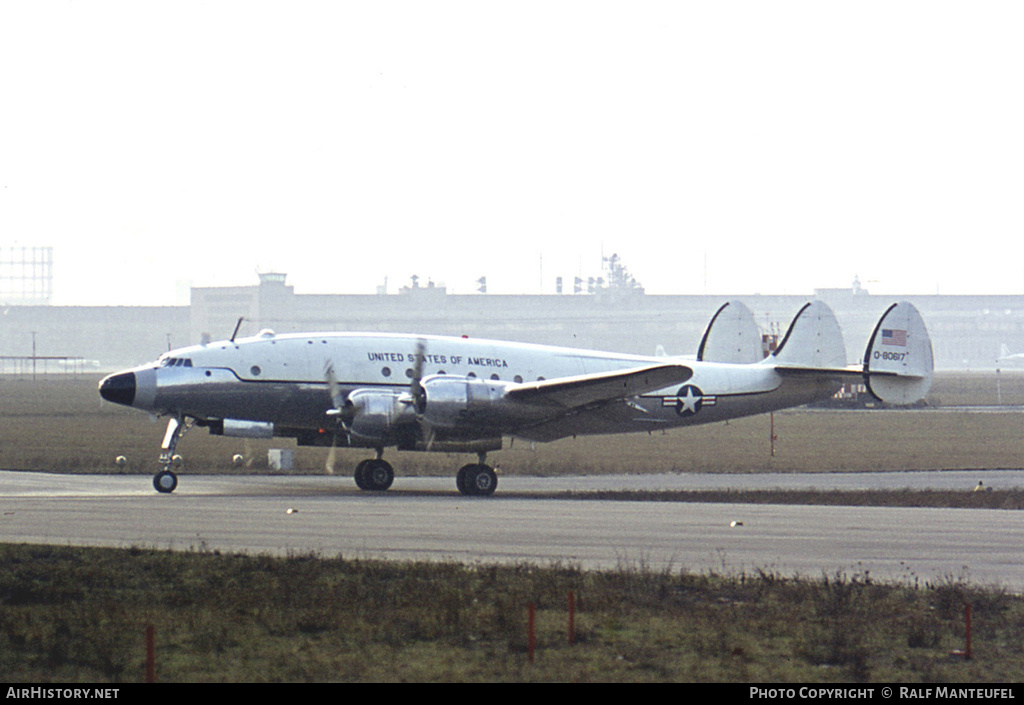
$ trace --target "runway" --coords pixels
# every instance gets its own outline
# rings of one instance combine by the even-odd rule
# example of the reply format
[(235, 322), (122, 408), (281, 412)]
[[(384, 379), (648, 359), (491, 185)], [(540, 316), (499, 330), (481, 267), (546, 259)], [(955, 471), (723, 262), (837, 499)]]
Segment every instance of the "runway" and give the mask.
[[(1017, 592), (1024, 592), (1024, 513), (1007, 510), (920, 509), (597, 501), (530, 498), (529, 493), (551, 492), (572, 485), (620, 488), (629, 484), (702, 486), (723, 481), (722, 476), (616, 476), (609, 478), (502, 478), (497, 496), (471, 499), (457, 494), (452, 478), (398, 478), (388, 493), (370, 494), (358, 491), (348, 477), (255, 477), (183, 476), (175, 494), (157, 495), (146, 476), (97, 476), (0, 472), (0, 537), (6, 542), (285, 554), (310, 554), (356, 558), (449, 560), (468, 563), (520, 562), (573, 564), (586, 568), (637, 568), (727, 572), (762, 570), (814, 578), (841, 572), (903, 582), (965, 579), (976, 585), (998, 585)], [(903, 473), (921, 482), (957, 482), (969, 488), (982, 478), (991, 485), (1022, 486), (1024, 470), (963, 473)], [(825, 476), (744, 476), (725, 476), (732, 487), (775, 481), (824, 483)], [(906, 480), (875, 475), (873, 479), (830, 474), (830, 481), (888, 483)]]

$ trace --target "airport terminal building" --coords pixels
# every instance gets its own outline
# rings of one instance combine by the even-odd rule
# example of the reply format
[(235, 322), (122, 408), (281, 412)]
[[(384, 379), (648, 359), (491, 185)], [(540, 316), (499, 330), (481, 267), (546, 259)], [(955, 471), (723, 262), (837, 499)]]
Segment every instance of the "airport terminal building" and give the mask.
[[(590, 293), (536, 295), (449, 294), (443, 286), (413, 284), (396, 292), (365, 295), (298, 295), (283, 273), (266, 273), (252, 286), (192, 288), (189, 307), (77, 307), (38, 305), (4, 306), (0, 320), (0, 374), (24, 373), (31, 359), (39, 372), (112, 370), (152, 360), (168, 349), (230, 337), (242, 318), (238, 336), (254, 335), (264, 328), (280, 333), (304, 331), (348, 331), (395, 332), (492, 338), (640, 354), (693, 355), (709, 319), (730, 296), (683, 296), (647, 295), (638, 287), (600, 287)], [(997, 361), (1004, 347), (1014, 353), (1024, 351), (1024, 296), (934, 296), (906, 296), (921, 311), (932, 336), (937, 369), (993, 370), (1013, 363)], [(855, 284), (850, 289), (821, 289), (804, 296), (784, 295), (736, 296), (753, 311), (764, 334), (782, 334), (803, 303), (817, 297), (833, 308), (845, 335), (849, 363), (858, 362), (877, 319), (896, 298), (872, 295)]]

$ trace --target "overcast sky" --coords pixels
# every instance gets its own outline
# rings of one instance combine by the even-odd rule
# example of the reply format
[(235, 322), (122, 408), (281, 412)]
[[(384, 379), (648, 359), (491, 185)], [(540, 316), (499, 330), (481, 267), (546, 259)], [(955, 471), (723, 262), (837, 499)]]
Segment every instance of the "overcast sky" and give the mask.
[(387, 279), (392, 292), (415, 274), (466, 294), (486, 274), (491, 293), (554, 293), (554, 277), (598, 276), (603, 255), (617, 253), (650, 294), (811, 293), (815, 287), (848, 287), (856, 275), (872, 293), (1024, 293), (1024, 4), (1017, 2), (685, 2), (342, 2), (5, 0), (0, 6), (0, 246), (53, 246), (55, 304), (180, 304), (187, 286), (253, 285), (257, 271), (285, 271), (298, 293), (371, 293)]

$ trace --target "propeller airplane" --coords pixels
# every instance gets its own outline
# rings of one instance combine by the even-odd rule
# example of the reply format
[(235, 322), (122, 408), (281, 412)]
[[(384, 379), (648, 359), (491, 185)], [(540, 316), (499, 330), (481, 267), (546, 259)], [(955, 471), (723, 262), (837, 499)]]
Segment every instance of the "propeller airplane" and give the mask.
[(848, 366), (842, 333), (832, 311), (821, 301), (808, 302), (795, 317), (779, 346), (765, 358), (760, 331), (749, 307), (732, 300), (718, 309), (705, 331), (695, 358), (632, 355), (531, 344), (439, 336), (368, 333), (318, 333), (278, 335), (266, 329), (257, 335), (168, 351), (154, 362), (106, 376), (98, 385), (102, 399), (169, 418), (153, 486), (158, 492), (172, 493), (179, 482), (173, 468), (178, 439), (192, 426), (206, 427), (211, 434), (253, 438), (291, 437), (300, 445), (331, 447), (327, 468), (332, 471), (336, 447), (373, 448), (376, 454), (355, 466), (356, 486), (367, 491), (387, 491), (395, 477), (393, 467), (383, 459), (384, 449), (475, 453), (478, 460), (459, 469), (455, 485), (463, 495), (489, 496), (497, 489), (498, 475), (486, 462), (487, 453), (501, 450), (505, 436), (541, 442), (572, 436), (651, 431), (727, 420), (829, 399), (846, 380), (863, 380), (876, 399), (906, 405), (923, 398), (930, 388), (934, 365), (930, 337), (918, 310), (908, 302), (893, 303), (879, 319), (860, 364)]

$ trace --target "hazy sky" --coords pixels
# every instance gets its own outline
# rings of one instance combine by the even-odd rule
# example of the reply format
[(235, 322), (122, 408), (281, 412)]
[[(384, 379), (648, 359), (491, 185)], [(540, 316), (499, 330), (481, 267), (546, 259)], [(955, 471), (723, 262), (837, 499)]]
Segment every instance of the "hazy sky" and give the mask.
[(1017, 2), (768, 2), (528, 2), (287, 2), (6, 0), (0, 4), (0, 246), (54, 246), (55, 304), (180, 304), (183, 286), (253, 285), (256, 271), (285, 271), (299, 293), (371, 293), (387, 278), (393, 292), (414, 274), (469, 294), (482, 274), (495, 294), (554, 292), (554, 278), (599, 275), (602, 254), (617, 253), (650, 294), (810, 293), (815, 287), (847, 287), (855, 276), (876, 293), (1024, 293), (1024, 4)]

